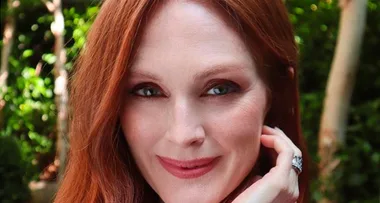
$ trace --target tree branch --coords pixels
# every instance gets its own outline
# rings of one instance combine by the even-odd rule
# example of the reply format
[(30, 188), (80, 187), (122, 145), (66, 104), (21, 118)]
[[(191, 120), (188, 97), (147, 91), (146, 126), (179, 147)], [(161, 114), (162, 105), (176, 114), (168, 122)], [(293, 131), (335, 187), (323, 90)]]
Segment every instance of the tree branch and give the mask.
[[(333, 60), (327, 83), (323, 110), (321, 118), (320, 129), (319, 133), (318, 154), (320, 158), (319, 166), (320, 176), (319, 178), (322, 182), (321, 191), (331, 194), (335, 194), (336, 192), (332, 184), (329, 182), (335, 169), (339, 164), (339, 160), (336, 159), (336, 153), (342, 144), (344, 145), (346, 138), (347, 123), (351, 97), (354, 87), (355, 79), (358, 67), (359, 58), (365, 29), (367, 8), (367, 0), (340, 0), (341, 12), (339, 27), (339, 32)], [(334, 202), (334, 200), (327, 197), (318, 202), (322, 203)]]
[(6, 17), (6, 20), (4, 28), (3, 40), (3, 44), (1, 56), (0, 82), (0, 112), (3, 107), (4, 107), (5, 103), (3, 99), (4, 94), (7, 90), (7, 80), (9, 73), (9, 67), (8, 69), (9, 59), (13, 45), (15, 26), (16, 28), (16, 24), (14, 16), (14, 9), (20, 5), (19, 1), (8, 0), (7, 4), (8, 8), (8, 13)]
[(49, 12), (53, 13), (56, 9), (56, 7), (53, 2), (52, 2), (48, 0), (41, 0), (42, 3), (45, 4), (45, 5), (47, 8)]
[(349, 4), (353, 1), (351, 0), (339, 0), (339, 7), (342, 9), (346, 8), (348, 5)]

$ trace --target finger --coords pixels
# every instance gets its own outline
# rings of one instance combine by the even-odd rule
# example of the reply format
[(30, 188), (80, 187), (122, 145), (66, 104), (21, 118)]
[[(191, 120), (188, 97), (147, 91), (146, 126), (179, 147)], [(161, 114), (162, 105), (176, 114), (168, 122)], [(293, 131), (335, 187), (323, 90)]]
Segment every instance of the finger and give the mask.
[(266, 147), (274, 149), (278, 154), (276, 162), (276, 167), (277, 167), (282, 171), (288, 173), (288, 172), (291, 168), (292, 159), (293, 159), (294, 152), (292, 148), (281, 136), (266, 135), (265, 134), (261, 136), (261, 143)]
[(302, 156), (302, 152), (301, 151), (292, 141), (281, 129), (277, 127), (273, 128), (266, 126), (264, 126), (263, 129), (263, 134), (269, 134), (278, 135), (282, 137), (292, 148), (294, 150), (294, 154), (298, 156)]
[(254, 183), (260, 180), (261, 178), (262, 180), (262, 176), (256, 175), (253, 179), (253, 183)]
[[(297, 172), (293, 169), (292, 164), (292, 160), (294, 156), (294, 152), (291, 145), (277, 132), (276, 135), (262, 135), (262, 144), (267, 147), (275, 149), (278, 155), (276, 162), (276, 167), (272, 168), (274, 177), (276, 177), (276, 182), (272, 183), (278, 185), (277, 188), (282, 188), (282, 190), (285, 190), (285, 194), (293, 198), (297, 199), (299, 195), (299, 191), (298, 176)], [(266, 177), (264, 175), (264, 180)]]
[(298, 179), (298, 175), (294, 169), (293, 168), (290, 172), (289, 177), (289, 181), (293, 182), (292, 183), (293, 187), (290, 187), (291, 191), (292, 189), (292, 194), (295, 194), (293, 195), (298, 196), (299, 194), (299, 188)]
[(276, 131), (272, 128), (268, 126), (264, 125), (262, 129), (262, 134), (265, 134), (272, 135), (276, 134)]
[[(273, 184), (278, 185), (286, 192), (281, 194), (288, 194), (285, 196), (298, 197), (299, 193), (298, 176), (296, 172), (292, 167), (292, 160), (295, 153), (299, 150), (293, 143), (285, 134), (284, 132), (278, 129), (274, 129), (267, 126), (264, 126), (262, 130), (263, 134), (262, 139), (262, 144), (267, 147), (272, 148), (279, 154), (276, 161), (276, 166), (262, 179), (266, 179), (265, 182), (270, 182), (267, 175), (271, 173), (276, 180)], [(300, 153), (296, 155), (302, 155)], [(277, 186), (273, 188), (279, 188)]]
[[(294, 155), (297, 156), (301, 156), (302, 158), (302, 153), (301, 151), (290, 139), (282, 130), (277, 127), (274, 128), (274, 129), (279, 135), (280, 136), (292, 147), (294, 151)], [(290, 179), (294, 181), (297, 184), (293, 184), (295, 185), (295, 187), (294, 191), (299, 191), (298, 186), (298, 174), (296, 170), (296, 169), (293, 168), (293, 165), (292, 168), (293, 170), (290, 171)]]
[(302, 156), (302, 152), (301, 151), (293, 142), (280, 128), (276, 127), (272, 130), (276, 131), (276, 134), (278, 134), (292, 147), (294, 151), (294, 155), (299, 156), (303, 157)]

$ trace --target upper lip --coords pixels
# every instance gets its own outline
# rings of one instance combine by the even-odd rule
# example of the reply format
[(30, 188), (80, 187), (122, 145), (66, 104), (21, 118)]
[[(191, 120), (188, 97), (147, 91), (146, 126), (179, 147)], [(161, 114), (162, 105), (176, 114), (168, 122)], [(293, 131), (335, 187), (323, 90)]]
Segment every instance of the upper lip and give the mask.
[(206, 157), (198, 158), (190, 160), (178, 160), (166, 157), (159, 156), (157, 157), (168, 164), (178, 167), (186, 168), (190, 168), (197, 167), (209, 164), (210, 163), (218, 157)]

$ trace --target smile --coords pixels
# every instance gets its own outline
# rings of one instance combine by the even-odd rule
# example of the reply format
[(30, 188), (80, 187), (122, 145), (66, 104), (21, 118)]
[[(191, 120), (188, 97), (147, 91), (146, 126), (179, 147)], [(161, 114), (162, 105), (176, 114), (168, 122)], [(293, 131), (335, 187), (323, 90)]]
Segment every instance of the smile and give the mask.
[(196, 159), (187, 161), (183, 161), (157, 156), (160, 163), (168, 172), (177, 177), (183, 179), (188, 179), (197, 178), (202, 176), (211, 171), (217, 163), (219, 159), (219, 157), (213, 157)]

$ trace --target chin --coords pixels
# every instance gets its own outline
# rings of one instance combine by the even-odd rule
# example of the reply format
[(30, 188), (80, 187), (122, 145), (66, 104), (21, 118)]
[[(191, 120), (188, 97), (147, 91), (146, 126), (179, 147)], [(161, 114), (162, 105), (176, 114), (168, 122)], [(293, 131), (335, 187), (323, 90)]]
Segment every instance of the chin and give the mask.
[(209, 182), (208, 184), (202, 183), (188, 184), (179, 186), (171, 187), (170, 186), (163, 191), (159, 191), (159, 195), (164, 203), (220, 203), (227, 196), (230, 191), (225, 189), (232, 189), (230, 188), (226, 188), (226, 185), (221, 182)]
[(167, 198), (163, 197), (161, 198), (163, 202), (168, 203), (219, 203), (222, 199), (223, 198), (217, 195), (205, 194), (204, 193), (206, 192), (201, 192), (198, 194), (192, 194), (194, 195), (186, 194), (179, 194), (181, 193), (172, 194), (168, 197)]

